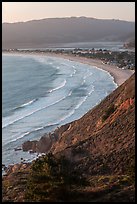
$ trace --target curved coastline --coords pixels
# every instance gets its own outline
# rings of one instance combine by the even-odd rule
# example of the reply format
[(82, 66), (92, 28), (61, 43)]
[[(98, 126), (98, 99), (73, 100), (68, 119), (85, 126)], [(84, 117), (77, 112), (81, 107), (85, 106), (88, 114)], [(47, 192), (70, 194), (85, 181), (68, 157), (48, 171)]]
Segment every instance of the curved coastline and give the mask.
[(123, 70), (119, 68), (115, 67), (117, 66), (111, 65), (103, 64), (101, 60), (90, 59), (85, 57), (83, 57), (73, 56), (69, 54), (67, 55), (63, 54), (45, 53), (26, 53), (20, 52), (22, 53), (15, 52), (13, 53), (8, 53), (8, 55), (13, 55), (28, 56), (29, 58), (30, 54), (32, 56), (40, 56), (47, 57), (45, 56), (56, 58), (65, 59), (69, 61), (74, 61), (83, 64), (91, 65), (90, 66), (108, 73), (113, 79), (113, 83), (117, 85), (117, 87), (119, 86), (134, 73), (134, 71), (128, 70)]
[(26, 55), (39, 56), (44, 56), (53, 57), (62, 58), (67, 60), (74, 61), (85, 64), (89, 65), (93, 67), (93, 66), (98, 69), (104, 70), (105, 71), (109, 73), (113, 79), (114, 83), (118, 86), (119, 86), (125, 82), (134, 72), (134, 70), (126, 70), (116, 67), (118, 66), (113, 65), (105, 64), (99, 59), (86, 58), (86, 57), (75, 56), (71, 54), (65, 54), (59, 53), (61, 54), (51, 53), (36, 53), (34, 50), (33, 53), (26, 53), (19, 51), (21, 52), (4, 53), (4, 52), (1, 54), (12, 55), (17, 55), (24, 56), (22, 55), (28, 56)]
[(116, 83), (118, 87), (119, 86), (125, 82), (134, 72), (134, 70), (124, 70), (120, 68), (116, 67), (118, 66), (105, 64), (101, 61), (102, 60), (89, 58), (84, 57), (76, 56), (68, 54), (57, 54), (51, 53), (48, 53), (44, 54), (39, 54), (44, 56), (59, 57), (65, 59), (67, 59), (71, 61), (75, 61), (81, 63), (89, 65), (93, 67), (94, 66), (95, 68), (103, 70), (107, 72), (111, 75), (114, 80), (114, 83)]

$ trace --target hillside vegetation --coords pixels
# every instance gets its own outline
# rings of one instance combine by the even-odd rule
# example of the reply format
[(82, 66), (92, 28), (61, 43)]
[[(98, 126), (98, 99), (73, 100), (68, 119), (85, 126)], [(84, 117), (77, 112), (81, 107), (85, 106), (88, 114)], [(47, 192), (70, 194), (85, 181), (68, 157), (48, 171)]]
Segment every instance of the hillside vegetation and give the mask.
[(38, 159), (30, 164), (17, 164), (12, 166), (7, 170), (7, 174), (3, 178), (3, 201), (16, 201), (20, 202), (29, 201), (42, 201), (47, 202), (58, 201), (65, 201), (82, 202), (86, 201), (91, 202), (135, 202), (135, 73), (129, 79), (108, 96), (98, 105), (80, 119), (71, 123), (61, 127), (55, 131), (57, 140), (52, 147), (49, 154)]

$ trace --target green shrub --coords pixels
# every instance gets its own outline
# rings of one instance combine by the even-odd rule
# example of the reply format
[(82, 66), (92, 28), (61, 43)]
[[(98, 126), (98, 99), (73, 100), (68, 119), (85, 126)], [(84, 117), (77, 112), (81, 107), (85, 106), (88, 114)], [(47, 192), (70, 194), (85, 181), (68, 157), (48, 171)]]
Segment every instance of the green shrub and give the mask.
[(43, 201), (48, 202), (55, 202), (59, 200), (65, 200), (69, 198), (71, 191), (71, 190), (73, 186), (78, 186), (85, 185), (87, 184), (86, 180), (81, 174), (72, 164), (72, 163), (63, 156), (56, 158), (53, 154), (49, 153), (47, 155), (37, 159), (32, 166), (31, 171), (30, 177), (27, 184), (27, 190), (26, 197), (27, 201), (34, 201), (39, 202)]

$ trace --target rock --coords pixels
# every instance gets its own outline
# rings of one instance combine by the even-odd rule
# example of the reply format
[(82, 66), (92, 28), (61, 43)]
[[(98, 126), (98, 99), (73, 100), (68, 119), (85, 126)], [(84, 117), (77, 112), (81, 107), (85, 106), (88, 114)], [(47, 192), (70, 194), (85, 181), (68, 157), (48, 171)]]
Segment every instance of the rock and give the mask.
[(61, 128), (57, 128), (53, 133), (45, 134), (45, 135), (41, 137), (39, 141), (33, 140), (35, 141), (27, 141), (22, 144), (22, 150), (25, 151), (29, 151), (29, 153), (35, 153), (33, 152), (41, 153), (45, 153), (49, 152), (49, 149), (50, 151), (53, 145), (64, 132), (67, 131), (70, 126), (70, 124), (65, 124), (67, 125), (63, 125)]
[(13, 149), (16, 151), (19, 151), (23, 149), (20, 147), (18, 147)]
[(36, 141), (27, 141), (22, 144), (22, 149), (23, 151), (27, 151), (31, 150), (35, 151), (36, 147), (36, 145), (38, 141), (34, 140)]
[(31, 150), (29, 150), (30, 155), (31, 154), (36, 152), (37, 151)]
[(2, 168), (5, 172), (7, 168), (5, 164), (2, 164)]
[(37, 149), (37, 152), (43, 153), (48, 152), (52, 145), (52, 138), (47, 136), (42, 136), (44, 137), (40, 137), (42, 138), (38, 141), (36, 151)]

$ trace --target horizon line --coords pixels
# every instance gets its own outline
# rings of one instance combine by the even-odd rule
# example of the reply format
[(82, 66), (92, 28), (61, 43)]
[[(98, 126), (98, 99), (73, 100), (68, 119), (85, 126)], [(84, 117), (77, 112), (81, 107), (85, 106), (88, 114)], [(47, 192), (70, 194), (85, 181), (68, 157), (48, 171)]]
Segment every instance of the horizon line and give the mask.
[(9, 22), (2, 22), (3, 25), (4, 23), (7, 24), (22, 23), (24, 23), (32, 21), (36, 21), (48, 19), (56, 19), (71, 18), (89, 18), (99, 20), (109, 20), (122, 21), (131, 22), (135, 23), (135, 21), (133, 21), (121, 19), (106, 18), (97, 18), (93, 17), (81, 16), (69, 16), (65, 17), (52, 17), (44, 18), (36, 19), (32, 19), (24, 21)]

